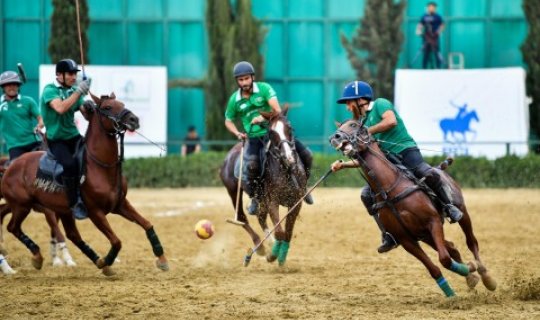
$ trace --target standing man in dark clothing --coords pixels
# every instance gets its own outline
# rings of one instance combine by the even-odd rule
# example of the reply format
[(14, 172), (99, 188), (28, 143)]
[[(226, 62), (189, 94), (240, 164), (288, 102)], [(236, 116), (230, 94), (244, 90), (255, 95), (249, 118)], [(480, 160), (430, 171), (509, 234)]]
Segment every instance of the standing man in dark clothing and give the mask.
[(432, 62), (432, 54), (435, 59), (435, 65), (438, 70), (443, 62), (441, 54), (440, 55), (439, 37), (445, 26), (444, 22), (441, 16), (436, 13), (437, 4), (434, 2), (429, 2), (427, 5), (427, 13), (423, 15), (417, 26), (416, 34), (422, 36), (423, 40), (423, 45), (422, 49), (423, 53), (423, 68), (428, 69), (428, 62)]
[(195, 126), (190, 126), (188, 129), (187, 135), (184, 139), (185, 143), (182, 146), (181, 151), (181, 155), (184, 156), (189, 155), (193, 153), (199, 153), (200, 151), (200, 137), (199, 137), (197, 132)]

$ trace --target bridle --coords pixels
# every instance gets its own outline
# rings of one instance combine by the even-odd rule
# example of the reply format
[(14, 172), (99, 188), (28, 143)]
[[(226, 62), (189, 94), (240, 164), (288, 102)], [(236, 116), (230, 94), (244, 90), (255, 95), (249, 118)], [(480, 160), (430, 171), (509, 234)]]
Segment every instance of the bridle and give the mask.
[(287, 121), (283, 119), (280, 119), (276, 121), (281, 121), (283, 125), (291, 130), (290, 139), (283, 138), (274, 128), (270, 128), (269, 132), (273, 132), (280, 137), (280, 141), (275, 144), (270, 136), (269, 139), (268, 151), (270, 155), (277, 159), (285, 168), (289, 168), (290, 166), (288, 162), (285, 158), (285, 152), (281, 151), (284, 144), (288, 145), (290, 149), (293, 157), (296, 151), (294, 137), (292, 133), (292, 129)]

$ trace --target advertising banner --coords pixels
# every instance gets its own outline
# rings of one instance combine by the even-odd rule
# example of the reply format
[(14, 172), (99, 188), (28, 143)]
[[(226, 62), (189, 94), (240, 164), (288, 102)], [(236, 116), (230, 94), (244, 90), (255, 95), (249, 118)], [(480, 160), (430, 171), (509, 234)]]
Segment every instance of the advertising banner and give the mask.
[(419, 145), (424, 155), (460, 155), (483, 156), (491, 159), (504, 156), (508, 150), (511, 154), (524, 155), (528, 152), (529, 117), (525, 87), (525, 71), (521, 68), (499, 68), (497, 69), (424, 70), (397, 70), (395, 84), (395, 105), (406, 125), (409, 132)]

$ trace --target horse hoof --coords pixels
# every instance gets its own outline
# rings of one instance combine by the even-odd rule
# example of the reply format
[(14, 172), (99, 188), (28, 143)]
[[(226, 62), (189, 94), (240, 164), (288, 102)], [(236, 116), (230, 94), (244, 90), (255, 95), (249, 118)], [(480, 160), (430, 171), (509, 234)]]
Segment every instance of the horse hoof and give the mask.
[(266, 258), (267, 262), (271, 263), (275, 261), (277, 258), (278, 257), (271, 254), (267, 255)]
[(477, 271), (478, 268), (477, 265), (474, 261), (469, 261), (467, 264), (469, 268), (469, 272), (471, 273)]
[(62, 260), (58, 257), (54, 257), (52, 262), (52, 266), (55, 267), (62, 266), (64, 264)]
[(492, 291), (496, 290), (497, 284), (496, 280), (492, 278), (486, 270), (482, 275), (481, 273), (481, 278), (484, 285), (488, 290)]
[(106, 267), (106, 265), (104, 259), (100, 258), (96, 261), (96, 266), (100, 269), (104, 269), (102, 268)]
[(475, 287), (478, 283), (480, 279), (480, 278), (477, 274), (471, 273), (466, 277), (467, 286), (471, 289), (474, 289)]
[(78, 265), (73, 261), (75, 260), (73, 260), (69, 259), (71, 260), (66, 260), (65, 262), (68, 267), (74, 267)]
[(106, 266), (102, 268), (102, 274), (108, 277), (116, 275), (116, 271), (115, 273), (111, 266), (107, 266)]
[(262, 245), (256, 250), (256, 254), (260, 256), (265, 256), (266, 254), (266, 249), (264, 245)]
[(42, 270), (41, 269), (43, 265), (43, 258), (40, 254), (39, 256), (35, 257), (37, 256), (32, 257), (32, 261), (31, 259), (32, 265), (33, 267), (38, 270)]
[(165, 261), (163, 262), (158, 259), (157, 258), (156, 263), (157, 268), (163, 271), (169, 271), (169, 266), (167, 261)]

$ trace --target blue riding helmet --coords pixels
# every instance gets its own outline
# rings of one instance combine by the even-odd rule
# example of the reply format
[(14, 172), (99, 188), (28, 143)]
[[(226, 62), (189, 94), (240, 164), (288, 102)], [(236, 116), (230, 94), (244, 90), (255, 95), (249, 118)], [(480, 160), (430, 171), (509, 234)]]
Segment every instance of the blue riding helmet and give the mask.
[(75, 72), (81, 71), (78, 69), (77, 64), (74, 60), (70, 59), (61, 59), (56, 65), (56, 73)]
[(251, 63), (250, 63), (246, 61), (241, 61), (237, 63), (236, 63), (233, 69), (233, 76), (236, 78), (240, 76), (246, 75), (251, 74), (249, 75), (253, 75), (255, 74), (255, 70)]
[(349, 100), (353, 100), (361, 98), (371, 101), (373, 100), (373, 91), (371, 87), (368, 83), (361, 81), (352, 81), (345, 86), (343, 90), (342, 97), (337, 100), (337, 104), (345, 104)]

